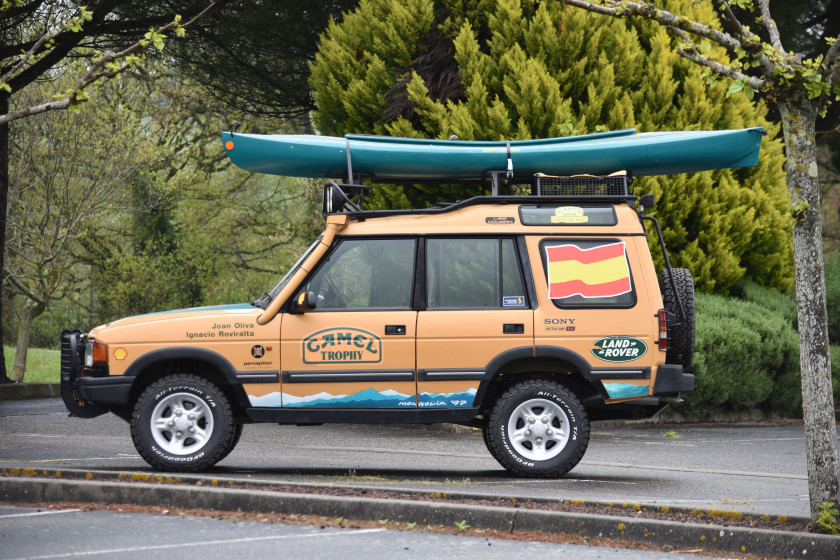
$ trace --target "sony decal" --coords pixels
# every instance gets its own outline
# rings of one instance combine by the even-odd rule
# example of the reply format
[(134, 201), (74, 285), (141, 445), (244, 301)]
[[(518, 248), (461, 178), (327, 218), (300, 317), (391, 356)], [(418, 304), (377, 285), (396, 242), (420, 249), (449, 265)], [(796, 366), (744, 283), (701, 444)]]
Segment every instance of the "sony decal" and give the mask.
[(311, 364), (379, 363), (382, 359), (382, 340), (374, 334), (361, 329), (351, 328), (331, 328), (308, 335), (303, 341), (303, 362)]
[(598, 359), (610, 362), (626, 362), (638, 359), (646, 354), (647, 350), (647, 345), (641, 340), (637, 338), (628, 336), (608, 336), (595, 341), (591, 352)]

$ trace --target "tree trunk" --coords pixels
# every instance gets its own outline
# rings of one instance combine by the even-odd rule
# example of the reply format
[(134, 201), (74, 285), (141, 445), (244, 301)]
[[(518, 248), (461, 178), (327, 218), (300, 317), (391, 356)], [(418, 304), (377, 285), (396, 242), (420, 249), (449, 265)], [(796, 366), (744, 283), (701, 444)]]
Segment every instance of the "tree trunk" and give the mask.
[[(7, 205), (9, 185), (8, 163), (9, 141), (8, 124), (2, 124), (0, 128), (0, 289), (2, 289), (2, 273), (4, 269)], [(0, 297), (0, 383), (11, 383), (6, 371), (4, 347), (2, 343), (3, 337), (2, 310), (2, 297)], [(9, 110), (9, 94), (0, 90), (0, 114), (7, 114)]]
[(793, 215), (795, 222), (793, 231), (796, 295), (798, 311), (803, 409), (811, 518), (815, 520), (820, 504), (827, 502), (836, 502), (838, 493), (838, 459), (827, 322), (824, 262), (822, 248), (819, 190), (814, 136), (817, 107), (804, 93), (778, 103), (782, 117), (787, 159), (787, 180), (790, 191)]
[(24, 381), (26, 366), (26, 362), (30, 337), (32, 320), (43, 312), (44, 306), (37, 303), (27, 298), (22, 311), (18, 333), (12, 373), (11, 377), (13, 381), (20, 383)]

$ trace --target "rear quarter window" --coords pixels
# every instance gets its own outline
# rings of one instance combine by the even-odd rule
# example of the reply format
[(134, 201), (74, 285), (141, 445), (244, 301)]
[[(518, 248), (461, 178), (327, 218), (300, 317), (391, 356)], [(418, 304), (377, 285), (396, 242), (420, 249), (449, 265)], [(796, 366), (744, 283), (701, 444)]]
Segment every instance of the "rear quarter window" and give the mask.
[(637, 299), (631, 271), (627, 257), (625, 242), (619, 239), (600, 239), (596, 240), (549, 238), (540, 242), (540, 251), (550, 299), (557, 308), (627, 308), (635, 306)]

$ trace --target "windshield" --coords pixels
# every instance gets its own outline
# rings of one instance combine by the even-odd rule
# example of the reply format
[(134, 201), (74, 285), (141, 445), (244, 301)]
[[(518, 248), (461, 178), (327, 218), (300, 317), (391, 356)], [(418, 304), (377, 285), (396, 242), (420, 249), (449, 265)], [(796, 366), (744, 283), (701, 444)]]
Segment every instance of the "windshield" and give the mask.
[(253, 302), (253, 305), (265, 309), (270, 302), (276, 297), (294, 275), (308, 257), (320, 243), (323, 235), (319, 235), (316, 239), (294, 264), (270, 293), (265, 293), (259, 298)]

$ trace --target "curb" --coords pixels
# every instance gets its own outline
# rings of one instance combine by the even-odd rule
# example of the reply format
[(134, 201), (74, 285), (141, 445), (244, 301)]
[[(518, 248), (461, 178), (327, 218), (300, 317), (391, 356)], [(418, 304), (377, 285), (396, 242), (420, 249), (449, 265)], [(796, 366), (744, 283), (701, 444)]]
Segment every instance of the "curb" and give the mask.
[(61, 394), (60, 383), (2, 383), (0, 386), (0, 400), (17, 400), (37, 398), (44, 398), (59, 397)]
[[(278, 486), (293, 486), (303, 491), (310, 490), (316, 492), (323, 489), (396, 492), (401, 494), (449, 501), (466, 500), (499, 499), (499, 495), (480, 491), (448, 490), (444, 492), (409, 489), (380, 484), (357, 484), (275, 481), (219, 476), (197, 473), (155, 474), (147, 472), (80, 469), (39, 469), (23, 467), (1, 467), (0, 475), (40, 478), (44, 477), (107, 482), (145, 482), (233, 488), (244, 485), (249, 489), (272, 489)], [(806, 525), (812, 521), (809, 517), (750, 513), (716, 508), (665, 506), (634, 502), (615, 502), (577, 499), (525, 498), (516, 496), (503, 499), (518, 508), (527, 503), (562, 504), (570, 506), (583, 506), (626, 511), (627, 515), (636, 515), (641, 512), (653, 512), (665, 515), (682, 514), (697, 518), (705, 516), (714, 519), (749, 520), (759, 520)], [(615, 517), (613, 513), (604, 516)]]
[(795, 558), (840, 558), (840, 537), (797, 532), (722, 526), (627, 517), (433, 502), (288, 493), (218, 487), (218, 480), (211, 479), (208, 486), (169, 485), (144, 482), (118, 482), (11, 477), (0, 477), (0, 500), (15, 503), (42, 503), (68, 501), (98, 502), (112, 504), (161, 505), (172, 507), (322, 516), (364, 520), (388, 519), (392, 521), (450, 526), (465, 521), (473, 527), (505, 531), (535, 531), (646, 542), (664, 547), (695, 548), (733, 553), (749, 553), (765, 556)]

